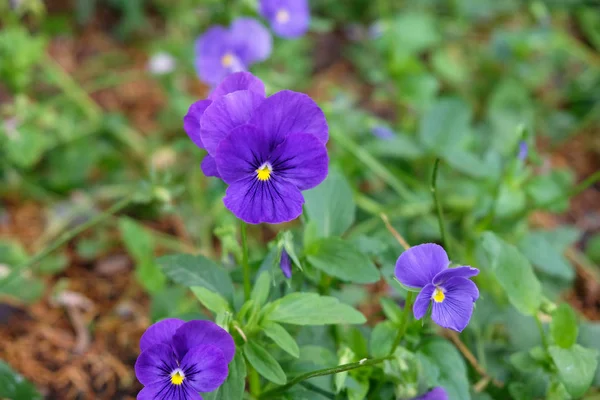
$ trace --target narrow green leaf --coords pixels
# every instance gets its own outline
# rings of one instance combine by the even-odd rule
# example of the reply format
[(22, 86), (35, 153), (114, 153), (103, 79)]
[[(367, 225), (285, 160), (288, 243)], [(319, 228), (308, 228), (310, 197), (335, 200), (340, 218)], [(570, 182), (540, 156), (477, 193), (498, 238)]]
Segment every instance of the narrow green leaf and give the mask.
[(338, 278), (347, 282), (358, 283), (372, 283), (377, 282), (380, 278), (380, 274), (377, 268), (369, 258), (358, 250), (355, 245), (340, 238), (332, 237), (315, 241), (306, 249), (307, 259), (314, 267), (330, 275)]
[(227, 400), (242, 399), (244, 394), (246, 373), (247, 375), (245, 359), (239, 349), (237, 350), (234, 358), (229, 365), (229, 373), (227, 379), (219, 388), (212, 392), (208, 393), (202, 393), (203, 400)]
[(266, 336), (272, 340), (282, 349), (295, 358), (299, 358), (299, 348), (294, 338), (280, 325), (274, 322), (268, 321), (262, 325), (262, 329)]
[(231, 300), (233, 296), (233, 284), (228, 273), (224, 268), (205, 257), (200, 255), (175, 254), (161, 257), (157, 259), (158, 264), (161, 265), (165, 274), (175, 282), (187, 287), (200, 286), (220, 294), (227, 299)]
[(251, 294), (250, 299), (254, 300), (257, 305), (261, 306), (265, 304), (269, 296), (270, 289), (271, 283), (271, 276), (269, 272), (263, 271), (258, 277), (255, 282)]
[(244, 344), (243, 350), (246, 357), (250, 364), (255, 368), (258, 373), (267, 379), (279, 385), (284, 385), (287, 381), (285, 373), (277, 361), (270, 355), (268, 351), (258, 344), (254, 342), (248, 342)]
[(577, 317), (573, 309), (566, 303), (562, 303), (552, 314), (552, 321), (550, 325), (550, 331), (555, 343), (560, 347), (565, 348), (569, 348), (576, 343), (578, 332), (578, 324)]
[(339, 302), (337, 298), (326, 296), (321, 296), (315, 293), (292, 293), (272, 303), (268, 312), (265, 318), (271, 321), (300, 325), (322, 325), (345, 324), (361, 324), (366, 322), (366, 318), (358, 311), (350, 306)]
[(217, 293), (200, 286), (194, 286), (190, 288), (190, 289), (202, 304), (208, 309), (216, 314), (231, 310), (230, 309), (230, 306), (226, 299)]
[(557, 369), (559, 378), (569, 393), (576, 398), (582, 397), (591, 385), (596, 371), (598, 361), (597, 359), (598, 355), (597, 351), (576, 344), (568, 349), (564, 349), (557, 346), (549, 346), (549, 352)]

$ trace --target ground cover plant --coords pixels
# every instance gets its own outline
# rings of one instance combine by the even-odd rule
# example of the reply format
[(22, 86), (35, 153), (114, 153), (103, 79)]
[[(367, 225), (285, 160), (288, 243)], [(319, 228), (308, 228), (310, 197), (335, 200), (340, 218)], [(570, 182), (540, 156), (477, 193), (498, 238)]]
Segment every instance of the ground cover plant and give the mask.
[(214, 0), (57, 1), (21, 0), (0, 3), (0, 399), (354, 399), (594, 399), (600, 397), (600, 187), (600, 7), (592, 1), (512, 1)]

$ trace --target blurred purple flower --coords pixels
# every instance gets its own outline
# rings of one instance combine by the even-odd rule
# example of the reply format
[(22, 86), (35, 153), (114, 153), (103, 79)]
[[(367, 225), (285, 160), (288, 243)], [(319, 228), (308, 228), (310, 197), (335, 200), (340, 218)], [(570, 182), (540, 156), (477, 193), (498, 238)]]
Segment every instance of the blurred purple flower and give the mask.
[(229, 29), (222, 26), (213, 26), (196, 40), (196, 59), (195, 63), (200, 79), (211, 85), (217, 85), (223, 78), (232, 73), (246, 70), (251, 64), (265, 60), (270, 55), (272, 48), (272, 37), (268, 30), (257, 20), (250, 18), (239, 18), (234, 21)]
[(295, 38), (304, 35), (308, 29), (310, 21), (310, 12), (307, 0), (260, 0), (260, 14), (269, 21), (274, 32), (279, 36), (286, 38)]
[(142, 336), (140, 340), (141, 353), (135, 364), (135, 372), (138, 379), (144, 386), (137, 396), (137, 400), (149, 400), (158, 398), (167, 400), (192, 399), (203, 399), (199, 392), (210, 392), (215, 390), (224, 382), (228, 375), (228, 363), (232, 360), (235, 353), (235, 344), (230, 334), (211, 321), (198, 320), (187, 322), (177, 319), (165, 319), (150, 326)]
[(285, 249), (282, 249), (280, 263), (280, 267), (283, 274), (287, 279), (290, 279), (292, 275), (292, 269), (291, 260), (288, 254)]
[(372, 131), (372, 134), (383, 140), (390, 140), (395, 138), (395, 135), (394, 131), (384, 126), (379, 125), (372, 128), (371, 133)]
[(419, 321), (427, 312), (430, 304), (432, 304), (432, 319), (440, 326), (460, 332), (467, 326), (471, 317), (475, 302), (480, 295), (477, 286), (468, 279), (478, 274), (478, 269), (466, 266), (462, 266), (455, 268), (449, 268), (450, 262), (446, 253), (442, 247), (436, 244), (428, 243), (412, 247), (401, 254), (396, 263), (395, 275), (402, 284), (410, 288), (421, 288), (413, 307), (414, 316)]
[(518, 159), (524, 162), (527, 157), (528, 153), (528, 145), (526, 141), (522, 140), (519, 144)]
[(413, 400), (448, 400), (448, 395), (444, 388), (440, 387), (436, 387), (420, 396), (413, 398)]

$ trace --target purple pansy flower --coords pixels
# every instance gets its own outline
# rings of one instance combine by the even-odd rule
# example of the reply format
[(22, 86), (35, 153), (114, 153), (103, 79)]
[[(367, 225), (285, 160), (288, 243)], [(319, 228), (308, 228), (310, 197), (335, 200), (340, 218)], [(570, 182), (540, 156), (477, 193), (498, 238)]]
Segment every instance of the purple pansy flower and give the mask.
[(148, 400), (155, 399), (172, 400), (203, 399), (199, 392), (210, 392), (215, 390), (224, 382), (228, 375), (228, 365), (235, 353), (235, 344), (230, 334), (211, 321), (197, 320), (187, 322), (177, 319), (165, 319), (150, 326), (142, 336), (140, 340), (141, 353), (135, 364), (135, 372), (138, 379), (144, 386), (137, 396), (137, 400)]
[(412, 247), (401, 254), (396, 263), (395, 275), (402, 284), (410, 288), (417, 288), (421, 290), (415, 301), (413, 308), (414, 315), (417, 320), (421, 319), (427, 312), (430, 304), (432, 304), (432, 320), (441, 326), (460, 332), (467, 326), (473, 311), (474, 303), (479, 297), (478, 287), (468, 279), (480, 273), (478, 269), (467, 266), (462, 266), (455, 268), (449, 268), (450, 262), (446, 253), (442, 247), (436, 244), (428, 243)]
[(523, 161), (527, 158), (528, 152), (528, 146), (527, 142), (523, 140), (519, 142), (519, 146), (518, 157), (519, 160)]
[(384, 126), (379, 125), (372, 128), (371, 133), (372, 131), (372, 134), (379, 138), (383, 140), (391, 140), (395, 138), (395, 134), (394, 131)]
[(250, 18), (239, 18), (234, 21), (229, 29), (222, 26), (213, 26), (196, 40), (196, 58), (195, 65), (201, 80), (211, 85), (217, 85), (223, 78), (232, 73), (246, 70), (251, 64), (265, 60), (270, 55), (272, 48), (272, 38), (268, 30), (257, 20)]
[(290, 279), (292, 275), (292, 269), (291, 260), (288, 254), (285, 249), (282, 249), (280, 261), (280, 268), (284, 276), (288, 279)]
[(448, 400), (448, 395), (446, 391), (441, 387), (436, 387), (421, 395), (414, 398), (412, 399), (415, 400)]
[(274, 32), (278, 35), (285, 38), (293, 38), (301, 36), (307, 32), (310, 21), (310, 12), (307, 0), (260, 0), (260, 14), (269, 21)]

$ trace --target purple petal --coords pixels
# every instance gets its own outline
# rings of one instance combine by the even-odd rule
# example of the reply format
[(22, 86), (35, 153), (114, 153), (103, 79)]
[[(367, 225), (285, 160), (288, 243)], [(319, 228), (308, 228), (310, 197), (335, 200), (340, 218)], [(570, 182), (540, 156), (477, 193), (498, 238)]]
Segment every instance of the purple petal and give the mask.
[(233, 47), (230, 33), (227, 29), (221, 26), (213, 26), (197, 39), (195, 46), (195, 56), (196, 54), (195, 64), (198, 74), (203, 81), (212, 85), (216, 85), (220, 83), (222, 79), (232, 71), (223, 65), (223, 58), (227, 53), (232, 51)]
[(273, 175), (284, 179), (292, 183), (301, 190), (306, 190), (314, 187), (319, 184), (327, 177), (329, 160), (326, 146), (314, 136), (310, 134), (299, 133), (287, 136), (284, 140), (273, 152), (269, 158), (273, 168)]
[(222, 351), (227, 363), (231, 361), (235, 353), (235, 344), (231, 335), (226, 331), (211, 321), (203, 320), (194, 320), (186, 323), (178, 329), (173, 338), (174, 347), (180, 360), (184, 359), (185, 356), (189, 350), (197, 346), (204, 345), (211, 345), (217, 347)]
[(149, 385), (156, 382), (164, 381), (171, 371), (178, 367), (176, 358), (171, 347), (165, 344), (157, 344), (141, 352), (141, 353), (136, 361), (134, 369), (137, 379), (144, 385)]
[(184, 117), (184, 129), (187, 134), (190, 138), (199, 148), (204, 149), (204, 146), (200, 135), (201, 129), (200, 120), (206, 109), (212, 102), (211, 100), (201, 100), (192, 104), (189, 108), (187, 113)]
[(226, 183), (231, 184), (250, 177), (256, 179), (256, 170), (265, 162), (269, 161), (269, 154), (270, 144), (266, 134), (255, 126), (247, 124), (238, 127), (231, 132), (219, 145), (215, 156), (217, 167), (222, 178)]
[[(182, 385), (176, 386), (171, 384), (168, 377), (163, 381), (157, 382), (144, 387), (137, 395), (137, 400), (155, 400), (159, 399), (164, 400), (180, 400), (178, 399), (202, 400), (202, 396), (194, 390), (189, 385)], [(164, 392), (170, 390), (166, 393)]]
[(214, 155), (220, 142), (229, 135), (233, 129), (247, 122), (252, 116), (254, 111), (265, 99), (261, 96), (253, 92), (243, 90), (230, 93), (213, 102), (206, 110), (201, 120), (202, 131), (201, 132), (202, 141), (206, 148), (209, 154)]
[(184, 324), (183, 320), (173, 318), (169, 318), (157, 322), (149, 327), (140, 338), (140, 350), (143, 351), (156, 344), (166, 344), (170, 346), (172, 343), (172, 338), (178, 328)]
[(274, 32), (278, 35), (285, 38), (293, 38), (301, 36), (307, 32), (310, 21), (310, 12), (307, 0), (261, 0), (260, 5), (260, 14), (269, 21)]
[(428, 310), (429, 306), (431, 302), (431, 298), (435, 290), (435, 286), (431, 284), (427, 284), (421, 291), (418, 295), (413, 306), (413, 313), (416, 320), (419, 320), (424, 317)]
[(304, 199), (299, 189), (293, 184), (284, 180), (274, 177), (266, 181), (259, 181), (256, 176), (252, 175), (247, 178), (231, 184), (227, 190), (224, 200), (225, 206), (237, 217), (250, 224), (268, 223), (275, 224), (291, 221), (299, 216), (302, 212), (302, 207), (304, 203)]
[(226, 77), (215, 89), (209, 96), (210, 100), (215, 100), (227, 94), (241, 90), (248, 90), (264, 97), (265, 97), (265, 87), (263, 82), (258, 78), (248, 72), (236, 72)]
[(396, 135), (395, 134), (392, 130), (384, 126), (377, 126), (371, 129), (372, 134), (383, 140), (389, 140), (394, 139)]
[(231, 24), (230, 32), (236, 55), (238, 56), (243, 64), (248, 66), (254, 63), (262, 61), (268, 58), (272, 50), (272, 38), (270, 32), (257, 20), (250, 18), (238, 18)]
[(444, 388), (440, 387), (436, 387), (434, 388), (428, 392), (420, 396), (414, 398), (413, 400), (448, 400), (448, 395)]
[(274, 94), (266, 99), (255, 111), (250, 123), (254, 124), (261, 128), (268, 134), (273, 137), (276, 143), (281, 143), (286, 136), (293, 133), (304, 133), (311, 134), (317, 137), (321, 142), (326, 143), (328, 139), (328, 128), (325, 116), (317, 104), (306, 94), (285, 90)]
[(197, 392), (210, 392), (218, 388), (226, 379), (228, 375), (228, 363), (222, 351), (217, 347), (208, 344), (201, 345), (191, 348), (181, 362), (181, 368), (186, 378), (185, 379), (192, 388)]
[(418, 288), (422, 288), (429, 283), (431, 283), (433, 279), (439, 272), (448, 267), (449, 261), (447, 254), (441, 246), (432, 243), (428, 243), (412, 247), (402, 253), (397, 260), (395, 270), (395, 275), (402, 284), (409, 287)]
[(526, 141), (521, 141), (519, 142), (519, 146), (518, 159), (522, 161), (523, 161), (527, 158), (528, 152), (528, 145)]
[(454, 268), (449, 268), (441, 271), (434, 277), (433, 282), (436, 285), (442, 285), (444, 282), (453, 277), (457, 277), (470, 278), (474, 276), (478, 275), (479, 271), (477, 268), (473, 268), (468, 266), (461, 266)]
[(442, 288), (444, 291), (444, 299), (440, 302), (433, 301), (432, 316), (432, 320), (442, 327), (461, 332), (468, 324), (472, 314), (474, 306), (474, 302), (479, 296), (479, 292), (475, 284), (471, 281), (465, 278), (459, 277), (454, 277), (447, 280)]
[(281, 255), (280, 264), (280, 268), (284, 276), (288, 279), (290, 279), (292, 275), (292, 270), (291, 261), (289, 256), (285, 249), (283, 249)]
[(214, 157), (211, 156), (207, 154), (201, 163), (201, 168), (203, 172), (206, 176), (213, 177), (221, 178), (221, 177), (217, 168), (216, 163)]

